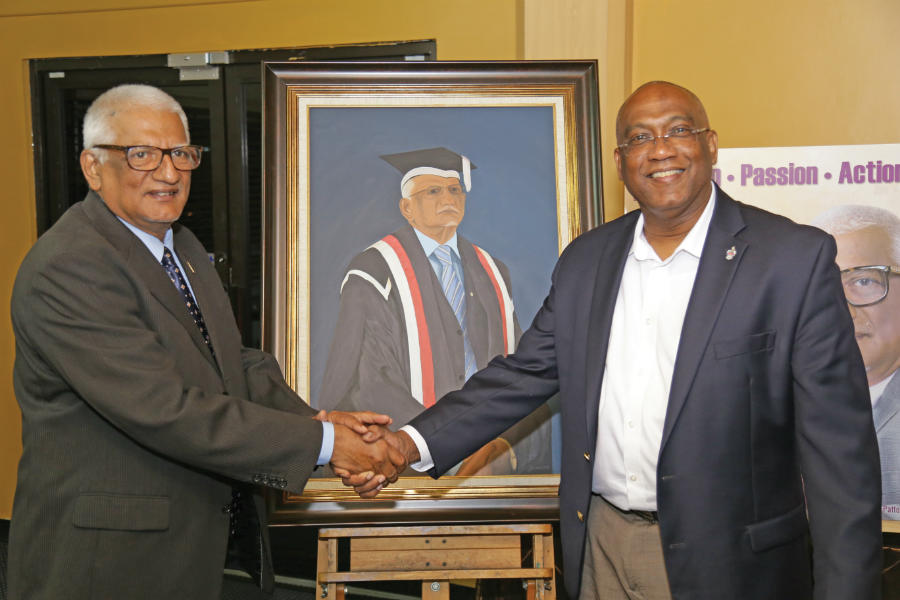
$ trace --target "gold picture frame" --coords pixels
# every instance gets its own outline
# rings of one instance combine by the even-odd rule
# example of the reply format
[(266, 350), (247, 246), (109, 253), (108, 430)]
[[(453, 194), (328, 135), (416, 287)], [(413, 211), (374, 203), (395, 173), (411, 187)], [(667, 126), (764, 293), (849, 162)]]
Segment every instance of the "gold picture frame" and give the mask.
[[(263, 345), (280, 360), (287, 382), (305, 398), (315, 400), (317, 370), (323, 359), (322, 333), (316, 333), (332, 307), (317, 295), (336, 287), (333, 281), (323, 284), (320, 272), (339, 277), (347, 259), (317, 250), (318, 239), (339, 237), (355, 249), (370, 242), (354, 224), (359, 212), (388, 192), (374, 186), (382, 181), (368, 170), (383, 167), (376, 156), (382, 150), (375, 141), (363, 154), (354, 152), (362, 145), (390, 136), (407, 136), (409, 147), (424, 147), (417, 115), (439, 116), (438, 130), (458, 143), (467, 128), (482, 133), (486, 127), (508, 127), (471, 143), (484, 150), (479, 178), (491, 163), (490, 149), (515, 167), (533, 155), (546, 156), (540, 178), (530, 170), (501, 174), (494, 168), (497, 190), (522, 184), (529, 188), (544, 186), (548, 193), (513, 194), (517, 207), (537, 232), (526, 239), (515, 239), (518, 234), (492, 235), (499, 246), (551, 244), (537, 262), (526, 255), (512, 279), (536, 278), (540, 297), (530, 303), (535, 312), (549, 285), (549, 272), (559, 252), (577, 235), (602, 222), (596, 61), (514, 61), (506, 62), (446, 62), (264, 63), (264, 141)], [(551, 473), (481, 477), (404, 477), (372, 500), (361, 500), (334, 478), (310, 479), (303, 494), (281, 494), (271, 496), (272, 523), (338, 523), (473, 520), (529, 520), (557, 518), (559, 476)], [(475, 226), (498, 228), (494, 205), (484, 209)], [(526, 130), (529, 148), (495, 145), (495, 141), (522, 135)], [(323, 269), (316, 257), (324, 255), (331, 264)], [(519, 315), (525, 327), (533, 314)], [(346, 137), (359, 136), (348, 150)], [(544, 264), (535, 274), (530, 264)], [(358, 187), (343, 187), (348, 180)]]

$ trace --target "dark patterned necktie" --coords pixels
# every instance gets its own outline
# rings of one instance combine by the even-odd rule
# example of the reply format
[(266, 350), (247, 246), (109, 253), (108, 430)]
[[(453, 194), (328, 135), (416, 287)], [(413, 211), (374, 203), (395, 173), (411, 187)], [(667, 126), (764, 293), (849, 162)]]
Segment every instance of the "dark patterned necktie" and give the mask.
[(181, 271), (175, 262), (172, 254), (169, 249), (164, 247), (163, 257), (161, 263), (173, 284), (176, 286), (185, 302), (188, 312), (201, 333), (203, 339), (214, 358), (215, 353), (211, 344), (207, 328), (201, 312), (187, 284)]

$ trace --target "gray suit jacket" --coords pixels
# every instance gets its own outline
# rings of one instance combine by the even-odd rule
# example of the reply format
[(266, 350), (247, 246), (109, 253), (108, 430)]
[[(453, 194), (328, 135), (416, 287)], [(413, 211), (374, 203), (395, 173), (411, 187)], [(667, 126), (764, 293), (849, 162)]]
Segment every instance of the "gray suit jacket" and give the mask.
[[(881, 559), (880, 496), (878, 453), (863, 367), (836, 266), (834, 240), (821, 231), (739, 203), (717, 189), (717, 201), (682, 329), (657, 467), (658, 512), (665, 562), (673, 597), (683, 600), (811, 599), (814, 577), (816, 599), (871, 600), (878, 598)], [(579, 590), (596, 439), (598, 407), (610, 328), (621, 276), (638, 217), (633, 212), (579, 237), (561, 254), (547, 299), (513, 356), (495, 360), (457, 391), (411, 421), (429, 444), (438, 474), (559, 389), (563, 431), (560, 516), (566, 588), (576, 597)], [(725, 252), (732, 247), (736, 254), (729, 261)]]
[(900, 372), (895, 372), (880, 398), (873, 409), (873, 414), (881, 461), (882, 493), (882, 503), (883, 519), (892, 520), (900, 520)]
[[(9, 588), (10, 598), (192, 598), (219, 598), (230, 520), (223, 508), (230, 503), (232, 485), (246, 481), (300, 492), (314, 467), (322, 439), (322, 425), (309, 417), (315, 412), (288, 388), (273, 357), (242, 346), (226, 294), (199, 241), (185, 228), (174, 225), (174, 250), (186, 267), (216, 354), (213, 359), (176, 288), (143, 244), (107, 208), (99, 196), (90, 192), (36, 242), (19, 269), (12, 297), (12, 320), (16, 338), (15, 389), (23, 420), (23, 444), (10, 533)], [(259, 540), (264, 584), (271, 587), (271, 563), (266, 537)]]

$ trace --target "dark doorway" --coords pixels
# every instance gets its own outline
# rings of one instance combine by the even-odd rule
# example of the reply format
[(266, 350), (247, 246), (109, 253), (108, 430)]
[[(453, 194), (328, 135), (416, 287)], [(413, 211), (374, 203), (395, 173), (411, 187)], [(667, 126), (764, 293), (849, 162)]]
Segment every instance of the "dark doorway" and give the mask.
[(82, 148), (81, 131), (83, 116), (93, 99), (108, 88), (124, 83), (146, 83), (163, 89), (181, 103), (189, 119), (191, 142), (205, 147), (202, 165), (193, 174), (190, 199), (181, 219), (207, 248), (232, 302), (245, 346), (260, 347), (261, 226), (262, 196), (262, 113), (261, 62), (266, 61), (352, 60), (433, 60), (437, 57), (435, 40), (418, 41), (271, 50), (250, 50), (174, 55), (41, 59), (30, 61), (35, 165), (37, 233), (44, 233), (71, 205), (83, 199), (87, 191), (77, 158)]

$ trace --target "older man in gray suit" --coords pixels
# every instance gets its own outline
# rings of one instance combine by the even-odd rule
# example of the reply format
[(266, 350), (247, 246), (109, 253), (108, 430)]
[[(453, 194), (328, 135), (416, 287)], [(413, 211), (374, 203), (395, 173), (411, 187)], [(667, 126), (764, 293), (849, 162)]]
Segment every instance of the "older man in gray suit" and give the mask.
[(229, 302), (205, 250), (191, 232), (175, 223), (187, 201), (192, 170), (200, 164), (201, 147), (190, 144), (186, 115), (176, 101), (160, 90), (147, 86), (118, 86), (100, 96), (86, 112), (81, 166), (91, 191), (35, 243), (18, 272), (12, 299), (12, 320), (16, 338), (15, 391), (23, 416), (23, 454), (19, 466), (10, 537), (9, 592), (11, 598), (219, 599), (225, 561), (251, 572), (263, 588), (271, 590), (273, 579), (263, 505), (255, 485), (300, 492), (316, 463), (349, 467), (358, 459), (381, 480), (397, 477), (385, 444), (367, 445), (352, 429), (365, 434), (364, 422), (388, 423), (390, 419), (370, 414), (333, 414), (328, 424), (287, 386), (273, 357), (242, 345)]
[(900, 290), (889, 287), (892, 281), (897, 285), (900, 272), (900, 218), (891, 211), (879, 207), (856, 205), (841, 205), (828, 210), (816, 218), (813, 223), (835, 236), (838, 251), (836, 260), (841, 269), (843, 284), (853, 321), (856, 336), (866, 369), (880, 454), (882, 475), (882, 518), (889, 520), (900, 520)]

